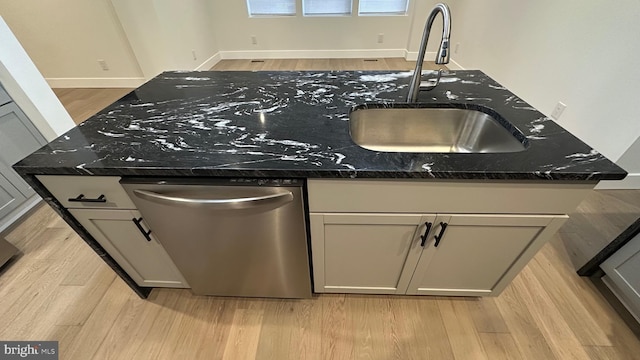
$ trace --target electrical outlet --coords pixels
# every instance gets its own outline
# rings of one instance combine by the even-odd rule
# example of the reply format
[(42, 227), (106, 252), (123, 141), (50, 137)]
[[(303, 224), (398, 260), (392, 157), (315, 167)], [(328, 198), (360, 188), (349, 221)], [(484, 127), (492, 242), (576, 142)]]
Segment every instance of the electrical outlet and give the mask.
[(257, 45), (258, 43), (256, 35), (251, 35), (251, 42), (253, 45)]
[(558, 120), (566, 108), (566, 106), (564, 103), (560, 102), (558, 102), (553, 111), (551, 115), (552, 118)]
[(109, 66), (108, 65), (104, 59), (98, 59), (97, 61), (99, 65), (103, 71), (107, 71), (109, 70)]
[(383, 33), (379, 33), (378, 35), (377, 42), (381, 44), (384, 42), (384, 35)]
[(454, 49), (454, 54), (457, 54), (459, 50), (460, 46), (460, 43), (456, 43)]
[(193, 60), (197, 60), (196, 50), (194, 49), (192, 49), (192, 54)]

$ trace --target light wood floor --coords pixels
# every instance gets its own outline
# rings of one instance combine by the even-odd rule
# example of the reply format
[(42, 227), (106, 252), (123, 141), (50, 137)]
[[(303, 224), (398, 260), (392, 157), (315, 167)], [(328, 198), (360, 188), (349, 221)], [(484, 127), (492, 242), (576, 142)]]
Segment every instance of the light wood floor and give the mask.
[[(583, 202), (575, 215), (498, 298), (473, 298), (323, 295), (307, 300), (248, 299), (192, 296), (188, 290), (162, 289), (153, 291), (149, 299), (141, 300), (100, 260), (48, 206), (43, 206), (5, 237), (25, 253), (0, 273), (0, 340), (59, 340), (61, 359), (403, 359), (510, 359), (639, 359), (640, 343), (591, 283), (577, 276), (562, 239), (570, 234), (577, 238), (584, 235), (583, 230), (602, 224), (612, 233), (617, 225), (623, 231), (632, 200), (640, 197), (640, 191), (598, 191)], [(75, 109), (74, 117), (100, 110), (87, 103), (85, 109)], [(104, 90), (97, 89), (88, 92), (100, 98)], [(232, 66), (224, 62), (218, 66)]]
[(78, 124), (84, 121), (115, 101), (128, 93), (134, 89), (128, 88), (105, 88), (101, 89), (87, 88), (61, 88), (53, 90), (71, 116), (75, 123)]

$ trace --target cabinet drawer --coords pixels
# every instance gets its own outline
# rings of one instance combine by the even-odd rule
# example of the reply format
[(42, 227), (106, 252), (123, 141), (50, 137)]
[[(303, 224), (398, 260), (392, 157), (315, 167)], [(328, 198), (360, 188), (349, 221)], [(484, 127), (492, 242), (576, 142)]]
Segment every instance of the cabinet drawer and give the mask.
[[(135, 206), (119, 183), (121, 177), (107, 176), (83, 176), (49, 175), (37, 175), (37, 177), (42, 183), (58, 200), (65, 208), (112, 208), (135, 209)], [(105, 202), (92, 202), (91, 199), (99, 199), (102, 195)], [(78, 199), (81, 195), (85, 201), (74, 201), (73, 199)]]

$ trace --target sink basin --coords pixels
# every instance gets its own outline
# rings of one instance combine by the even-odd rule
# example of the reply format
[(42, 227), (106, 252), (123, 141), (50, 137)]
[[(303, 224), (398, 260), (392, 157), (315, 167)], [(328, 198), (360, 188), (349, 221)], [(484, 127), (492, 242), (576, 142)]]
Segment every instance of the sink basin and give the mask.
[(463, 108), (464, 104), (408, 104), (369, 104), (354, 106), (349, 115), (351, 137), (355, 143), (366, 149), (383, 152), (455, 153), (503, 153), (523, 151), (528, 147), (528, 140), (517, 128), (488, 108), (477, 106), (473, 109)]

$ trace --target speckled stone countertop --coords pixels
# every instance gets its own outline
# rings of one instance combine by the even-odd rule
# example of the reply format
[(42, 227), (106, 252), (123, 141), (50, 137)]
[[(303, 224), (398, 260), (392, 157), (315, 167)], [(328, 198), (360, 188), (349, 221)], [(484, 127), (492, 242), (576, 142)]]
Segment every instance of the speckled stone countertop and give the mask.
[(330, 72), (310, 71), (305, 72), (165, 72), (122, 98), (85, 122), (45, 146), (14, 166), (22, 175), (45, 174), (257, 177), (343, 178), (411, 178), (593, 181), (624, 178), (626, 172), (480, 71), (450, 71), (433, 91), (420, 93), (419, 102), (476, 104), (491, 108), (520, 130), (530, 145), (522, 152), (493, 154), (403, 153), (374, 152), (360, 147), (349, 138), (348, 109), (357, 104), (383, 102), (403, 102), (407, 93), (411, 72), (349, 71)]

